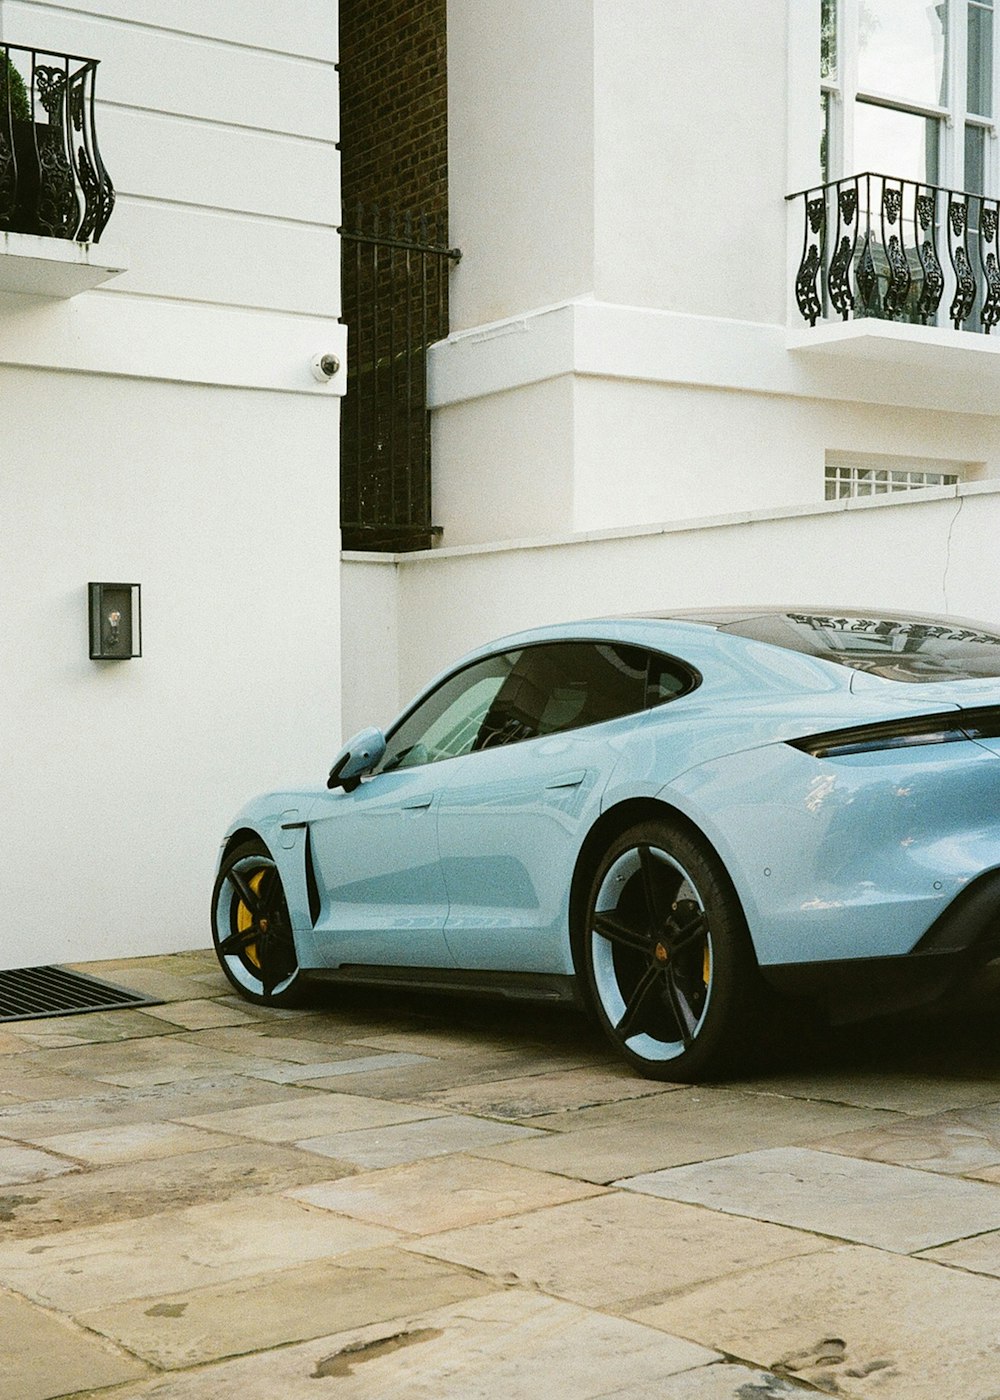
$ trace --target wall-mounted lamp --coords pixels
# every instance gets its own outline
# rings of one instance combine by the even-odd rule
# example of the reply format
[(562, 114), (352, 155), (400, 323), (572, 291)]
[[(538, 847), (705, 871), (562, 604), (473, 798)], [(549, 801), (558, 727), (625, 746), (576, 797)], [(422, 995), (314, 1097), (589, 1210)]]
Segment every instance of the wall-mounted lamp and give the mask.
[(139, 584), (90, 582), (88, 586), (89, 594), (90, 659), (115, 660), (129, 659), (141, 656), (141, 609)]

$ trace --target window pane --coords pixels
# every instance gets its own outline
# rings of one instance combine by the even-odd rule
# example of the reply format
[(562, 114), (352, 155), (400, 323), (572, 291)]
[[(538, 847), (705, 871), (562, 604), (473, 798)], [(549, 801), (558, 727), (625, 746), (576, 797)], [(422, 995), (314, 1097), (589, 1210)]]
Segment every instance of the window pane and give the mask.
[(650, 671), (647, 701), (651, 707), (666, 703), (691, 690), (696, 680), (690, 673), (684, 672), (674, 661), (653, 654), (650, 659)]
[(940, 0), (936, 4), (925, 0), (863, 0), (859, 7), (859, 89), (887, 94), (915, 103), (946, 105), (946, 54), (947, 4)]
[(981, 3), (970, 3), (968, 17), (968, 68), (967, 111), (982, 116), (991, 116), (993, 112), (992, 88), (993, 52), (993, 15), (992, 6)]
[(974, 193), (984, 193), (985, 163), (985, 129), (967, 124), (965, 130), (965, 150), (964, 189)]
[(868, 171), (921, 182), (938, 183), (938, 161), (939, 121), (859, 101), (855, 105), (855, 135), (854, 168), (857, 173)]
[(646, 705), (647, 654), (640, 648), (607, 644), (566, 642), (525, 648), (484, 718), (476, 748), (490, 747), (531, 737), (562, 732), (641, 711)]
[(488, 658), (474, 664), (446, 681), (399, 725), (388, 741), (386, 753), (378, 769), (383, 772), (435, 762), (470, 752), (479, 737), (484, 718), (497, 693), (510, 674), (518, 653)]
[(825, 79), (832, 79), (836, 76), (838, 59), (837, 46), (837, 0), (822, 0), (821, 35), (821, 76)]

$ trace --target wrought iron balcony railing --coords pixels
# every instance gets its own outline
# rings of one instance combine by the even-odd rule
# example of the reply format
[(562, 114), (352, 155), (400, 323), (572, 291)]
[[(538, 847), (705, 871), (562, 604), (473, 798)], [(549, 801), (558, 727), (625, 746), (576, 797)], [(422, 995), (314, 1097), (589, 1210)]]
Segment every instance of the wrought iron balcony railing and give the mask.
[(114, 189), (99, 153), (95, 123), (95, 77), (98, 60), (0, 43), (0, 231), (27, 233), (85, 242), (98, 242), (114, 207)]
[(795, 279), (796, 301), (803, 317), (813, 327), (821, 317), (861, 318), (869, 317), (921, 324), (937, 324), (946, 311), (953, 327), (988, 334), (1000, 319), (1000, 203), (994, 198), (867, 172), (787, 196), (802, 203), (803, 227), (802, 253)]

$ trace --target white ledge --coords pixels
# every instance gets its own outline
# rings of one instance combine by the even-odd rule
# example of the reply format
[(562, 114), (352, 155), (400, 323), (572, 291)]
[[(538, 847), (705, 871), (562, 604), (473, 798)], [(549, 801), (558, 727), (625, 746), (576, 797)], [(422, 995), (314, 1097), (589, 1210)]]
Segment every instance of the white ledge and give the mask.
[(505, 321), (456, 332), (428, 349), (428, 407), (440, 409), (564, 376), (702, 387), (993, 416), (1000, 382), (1000, 336), (871, 320), (793, 327), (602, 303), (586, 297), (534, 310)]
[(688, 533), (813, 516), (817, 517), (857, 511), (910, 509), (973, 496), (1000, 495), (1000, 479), (986, 479), (949, 486), (917, 488), (903, 492), (784, 506), (670, 521), (468, 544), (436, 547), (426, 550), (391, 553), (341, 550), (341, 562), (379, 566), (404, 566), (463, 557), (593, 544), (606, 541)]
[(869, 318), (860, 318), (855, 320), (820, 323), (814, 327), (801, 326), (788, 330), (786, 342), (789, 351), (832, 357), (857, 356), (913, 365), (935, 360), (958, 366), (983, 357), (994, 360), (1000, 353), (1000, 337), (972, 331), (957, 331), (949, 327), (927, 326)]
[(122, 248), (109, 245), (7, 232), (0, 234), (0, 291), (56, 299), (67, 299), (98, 286), (127, 270), (127, 255)]

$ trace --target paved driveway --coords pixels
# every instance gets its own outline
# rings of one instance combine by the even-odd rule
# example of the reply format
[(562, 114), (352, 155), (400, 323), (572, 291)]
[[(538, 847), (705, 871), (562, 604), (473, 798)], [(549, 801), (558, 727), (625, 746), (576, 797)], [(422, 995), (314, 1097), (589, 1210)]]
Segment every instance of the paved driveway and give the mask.
[(259, 1011), (232, 997), (208, 953), (90, 965), (89, 971), (164, 999), (155, 1007), (0, 1026), (0, 1400), (96, 1394), (119, 1400), (383, 1400), (383, 1396), (568, 1400), (764, 1400), (821, 1392), (867, 1400), (996, 1400), (1000, 1395), (1000, 1049), (992, 1007), (918, 1026), (821, 1036), (786, 1051), (782, 1066), (739, 1083), (689, 1088), (650, 1083), (621, 1068), (573, 1012), (363, 992), (330, 993), (306, 1012)]

